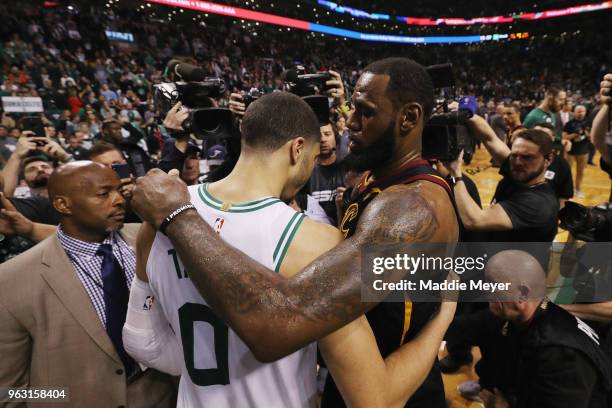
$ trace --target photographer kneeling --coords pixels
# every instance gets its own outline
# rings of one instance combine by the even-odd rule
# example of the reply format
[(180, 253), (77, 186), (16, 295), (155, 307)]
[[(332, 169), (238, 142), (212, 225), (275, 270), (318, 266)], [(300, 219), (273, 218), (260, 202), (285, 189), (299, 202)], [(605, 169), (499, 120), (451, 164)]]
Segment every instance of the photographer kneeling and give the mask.
[(463, 224), (467, 230), (477, 230), (486, 232), (485, 241), (492, 242), (552, 242), (556, 234), (559, 203), (545, 179), (545, 173), (552, 160), (552, 142), (546, 133), (538, 130), (525, 130), (517, 134), (511, 149), (498, 138), (493, 130), (482, 117), (475, 116), (466, 122), (472, 134), (481, 141), (496, 162), (502, 163), (500, 171), (504, 178), (498, 184), (490, 208), (481, 209), (472, 198), (462, 181), (461, 156), (447, 166), (455, 181), (454, 192), (459, 215)]

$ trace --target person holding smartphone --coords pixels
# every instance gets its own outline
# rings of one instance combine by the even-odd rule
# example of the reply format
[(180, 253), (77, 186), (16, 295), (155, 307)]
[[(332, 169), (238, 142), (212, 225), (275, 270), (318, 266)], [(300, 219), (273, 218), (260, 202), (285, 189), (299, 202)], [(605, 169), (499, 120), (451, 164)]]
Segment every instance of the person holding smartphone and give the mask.
[(47, 137), (41, 137), (31, 131), (24, 131), (17, 142), (15, 150), (11, 155), (7, 163), (2, 172), (5, 181), (4, 192), (7, 197), (12, 197), (19, 183), (20, 177), (24, 179), (29, 189), (24, 193), (25, 196), (40, 195), (47, 196), (46, 183), (55, 166), (53, 162), (60, 162), (65, 163), (73, 160), (72, 156), (68, 153), (55, 141)]

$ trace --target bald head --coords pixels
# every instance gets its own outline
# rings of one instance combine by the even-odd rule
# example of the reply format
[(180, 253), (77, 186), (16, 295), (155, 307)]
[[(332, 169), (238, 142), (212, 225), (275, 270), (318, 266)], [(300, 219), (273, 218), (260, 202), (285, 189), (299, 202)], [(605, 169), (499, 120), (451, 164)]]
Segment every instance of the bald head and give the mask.
[(50, 177), (48, 187), (50, 199), (55, 209), (60, 215), (62, 227), (66, 233), (78, 239), (99, 242), (111, 231), (121, 228), (125, 215), (126, 202), (120, 191), (121, 182), (117, 174), (111, 169), (101, 164), (88, 161), (77, 161), (60, 166)]
[(510, 294), (513, 298), (507, 300), (526, 299), (540, 299), (544, 297), (546, 289), (546, 275), (541, 265), (536, 258), (524, 251), (516, 250), (508, 250), (497, 253), (487, 263), (485, 270), (485, 275), (488, 281), (498, 283), (510, 283)]
[(55, 170), (49, 178), (48, 185), (49, 197), (51, 201), (58, 195), (71, 197), (75, 194), (82, 193), (82, 189), (92, 185), (100, 178), (113, 178), (117, 175), (114, 171), (101, 164), (90, 161), (77, 161), (65, 164)]

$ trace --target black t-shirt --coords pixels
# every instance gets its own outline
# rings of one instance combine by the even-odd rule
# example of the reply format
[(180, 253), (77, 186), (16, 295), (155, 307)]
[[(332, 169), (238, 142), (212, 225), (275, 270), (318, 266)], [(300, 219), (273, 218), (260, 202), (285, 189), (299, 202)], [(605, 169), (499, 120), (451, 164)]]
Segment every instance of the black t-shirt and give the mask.
[(43, 196), (33, 196), (26, 198), (11, 198), (9, 199), (15, 207), (17, 211), (33, 222), (54, 225), (58, 225), (60, 221), (58, 213), (56, 212), (48, 198)]
[(66, 150), (66, 151), (73, 156), (74, 160), (87, 160), (87, 159), (89, 155), (89, 151), (86, 149), (82, 147), (73, 148), (69, 146)]
[(552, 189), (548, 183), (543, 183), (533, 186), (529, 186), (513, 181), (509, 175), (510, 168), (508, 158), (501, 166), (500, 173), (505, 177), (499, 182), (491, 204), (500, 204), (511, 219), (513, 226), (511, 230), (487, 232), (487, 241), (492, 242), (552, 242), (557, 232), (557, 214), (559, 210), (559, 202)]
[(545, 176), (546, 180), (550, 185), (557, 198), (562, 199), (568, 199), (572, 198), (574, 194), (573, 185), (573, 180), (570, 165), (563, 157), (555, 154), (553, 161), (545, 172)]
[(327, 216), (333, 220), (334, 225), (337, 225), (337, 220), (335, 200), (336, 196), (336, 188), (344, 186), (344, 177), (347, 171), (344, 165), (337, 161), (330, 165), (324, 166), (317, 164), (314, 169), (309, 184), (308, 193), (321, 205)]

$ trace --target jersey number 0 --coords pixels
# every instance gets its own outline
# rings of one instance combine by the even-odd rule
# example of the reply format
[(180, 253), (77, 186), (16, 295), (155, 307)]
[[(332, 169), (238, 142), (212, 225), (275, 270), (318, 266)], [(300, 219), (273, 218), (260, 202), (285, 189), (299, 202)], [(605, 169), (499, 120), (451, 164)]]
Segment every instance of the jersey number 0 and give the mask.
[[(212, 310), (205, 305), (196, 303), (185, 303), (178, 311), (185, 363), (190, 377), (193, 383), (200, 386), (219, 385), (225, 385), (229, 384), (228, 358), (228, 328), (224, 322), (216, 316)], [(209, 323), (214, 328), (214, 342), (215, 356), (217, 368), (199, 369), (195, 369), (194, 351), (194, 322), (201, 322)]]

